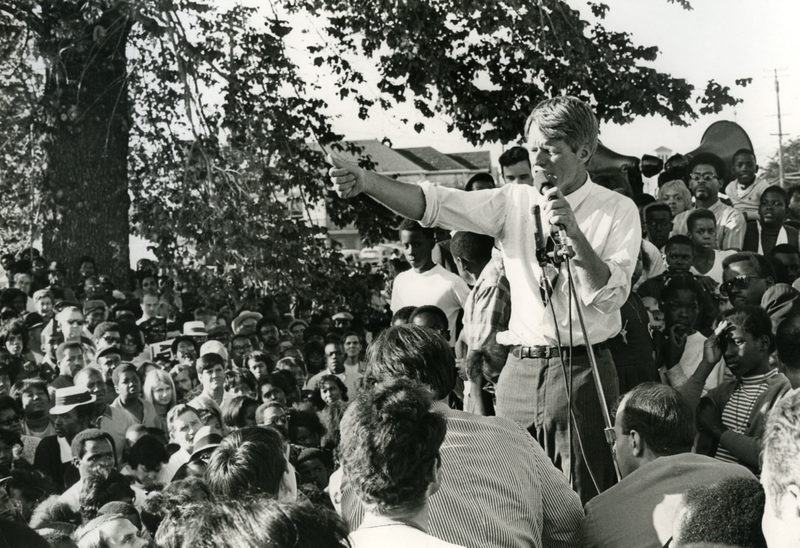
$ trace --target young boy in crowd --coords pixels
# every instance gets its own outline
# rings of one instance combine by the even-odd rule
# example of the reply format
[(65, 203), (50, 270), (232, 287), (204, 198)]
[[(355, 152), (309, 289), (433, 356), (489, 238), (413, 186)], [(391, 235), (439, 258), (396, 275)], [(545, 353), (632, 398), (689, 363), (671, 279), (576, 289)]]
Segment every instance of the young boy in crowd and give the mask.
[(732, 162), (732, 172), (735, 179), (726, 186), (725, 192), (734, 208), (744, 214), (748, 221), (753, 221), (759, 219), (759, 203), (764, 191), (770, 184), (764, 179), (757, 180), (758, 167), (755, 156), (750, 149), (740, 149), (734, 155)]
[(763, 255), (769, 255), (773, 248), (778, 245), (785, 244), (798, 245), (798, 229), (785, 224), (787, 218), (788, 194), (781, 186), (773, 185), (763, 190), (758, 207), (758, 221), (748, 223), (742, 250), (753, 252)]
[[(754, 306), (743, 306), (724, 312), (721, 323), (705, 343), (703, 357), (694, 373), (679, 390), (696, 410), (700, 436), (696, 451), (706, 453), (720, 460), (742, 464), (757, 473), (760, 467), (759, 460), (761, 441), (768, 413), (779, 399), (790, 390), (790, 382), (784, 375), (770, 366), (770, 357), (775, 345), (770, 317), (762, 308)], [(724, 357), (727, 368), (734, 378), (725, 380), (701, 399), (700, 394), (703, 386), (718, 361)]]
[(469, 288), (459, 276), (434, 263), (432, 256), (432, 251), (435, 244), (433, 229), (423, 228), (417, 221), (405, 220), (400, 227), (399, 234), (404, 254), (412, 269), (401, 273), (395, 278), (392, 291), (391, 309), (394, 313), (406, 306), (434, 305), (443, 310), (447, 317), (450, 336), (449, 344), (454, 347), (457, 334), (457, 317), (465, 302), (469, 293)]
[(694, 258), (690, 270), (694, 275), (710, 278), (715, 284), (704, 283), (705, 290), (714, 289), (722, 282), (722, 275), (723, 271), (722, 262), (724, 258), (736, 252), (732, 250), (725, 250), (721, 251), (715, 250), (716, 234), (716, 219), (712, 210), (698, 209), (691, 212), (687, 219), (688, 234), (692, 241), (694, 252)]

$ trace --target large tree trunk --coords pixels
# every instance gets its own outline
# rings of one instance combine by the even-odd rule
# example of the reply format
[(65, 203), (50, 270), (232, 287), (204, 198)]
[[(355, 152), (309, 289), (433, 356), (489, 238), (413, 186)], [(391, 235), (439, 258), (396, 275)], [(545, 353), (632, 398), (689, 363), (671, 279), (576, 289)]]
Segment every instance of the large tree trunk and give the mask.
[(110, 274), (119, 286), (127, 279), (129, 264), (129, 199), (127, 183), (127, 162), (129, 130), (126, 45), (132, 23), (127, 15), (116, 9), (107, 10), (97, 23), (86, 23), (74, 41), (61, 42), (55, 32), (65, 9), (78, 10), (81, 3), (57, 2), (53, 5), (47, 2), (42, 6), (52, 5), (52, 12), (43, 14), (50, 34), (42, 37), (42, 50), (50, 62), (45, 87), (45, 107), (49, 112), (45, 148), (47, 155), (43, 200), (46, 222), (43, 228), (43, 252), (49, 260), (63, 260), (68, 267), (70, 280), (75, 281), (77, 274), (77, 258), (88, 254), (97, 262), (99, 274)]

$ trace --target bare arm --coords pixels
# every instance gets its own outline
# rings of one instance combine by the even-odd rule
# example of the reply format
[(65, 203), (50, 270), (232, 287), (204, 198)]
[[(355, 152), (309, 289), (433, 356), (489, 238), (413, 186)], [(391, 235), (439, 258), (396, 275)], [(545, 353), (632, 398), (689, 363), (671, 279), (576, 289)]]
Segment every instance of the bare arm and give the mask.
[(340, 160), (329, 154), (328, 161), (333, 167), (328, 171), (336, 191), (342, 198), (352, 198), (362, 193), (366, 194), (401, 216), (418, 221), (422, 219), (425, 209), (425, 199), (422, 191), (418, 186), (401, 182), (374, 172), (368, 171), (354, 164)]

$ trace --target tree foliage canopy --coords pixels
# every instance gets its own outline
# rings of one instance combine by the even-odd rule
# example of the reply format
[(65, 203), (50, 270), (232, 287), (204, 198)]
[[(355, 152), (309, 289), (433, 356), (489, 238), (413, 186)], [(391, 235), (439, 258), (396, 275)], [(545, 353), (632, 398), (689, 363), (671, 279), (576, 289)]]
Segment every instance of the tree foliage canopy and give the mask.
[[(515, 141), (532, 106), (547, 97), (568, 92), (592, 103), (600, 119), (622, 123), (647, 115), (660, 115), (674, 124), (688, 124), (700, 113), (715, 112), (736, 101), (729, 89), (711, 81), (700, 94), (689, 82), (651, 68), (658, 48), (634, 45), (629, 34), (607, 31), (602, 24), (607, 5), (589, 2), (596, 21), (590, 22), (562, 1), (409, 0), (282, 0), (269, 8), (225, 7), (211, 0), (14, 0), (0, 0), (0, 71), (6, 83), (0, 102), (0, 187), (7, 198), (0, 206), (0, 234), (6, 246), (28, 242), (32, 217), (35, 237), (52, 233), (51, 249), (57, 249), (65, 205), (86, 208), (87, 223), (114, 203), (126, 203), (131, 231), (153, 242), (158, 259), (213, 294), (241, 297), (244, 286), (291, 292), (357, 308), (365, 307), (363, 286), (374, 282), (367, 273), (345, 268), (338, 254), (324, 246), (325, 228), (288, 213), (287, 199), (303, 211), (323, 207), (338, 225), (354, 222), (369, 242), (393, 236), (394, 216), (367, 198), (346, 202), (326, 194), (323, 147), (337, 146), (344, 136), (334, 134), (326, 114), (327, 101), (351, 98), (361, 118), (410, 100), (423, 117), (441, 116), (473, 144)], [(103, 150), (109, 139), (82, 142), (95, 164), (114, 163), (123, 182), (92, 193), (93, 175), (77, 177), (75, 183), (52, 185), (63, 174), (47, 144), (68, 139), (89, 119), (127, 137), (124, 165)], [(307, 55), (336, 79), (336, 93), (303, 75), (285, 42), (298, 13), (324, 20), (321, 42), (307, 42)], [(368, 83), (352, 59), (363, 56), (373, 61), (379, 73), (379, 97), (367, 92)], [(63, 252), (76, 256), (93, 251), (79, 237), (64, 242)], [(60, 70), (69, 59), (83, 70)], [(119, 190), (131, 201), (108, 201)], [(113, 221), (127, 229), (128, 217)], [(98, 256), (101, 267), (112, 264)]]

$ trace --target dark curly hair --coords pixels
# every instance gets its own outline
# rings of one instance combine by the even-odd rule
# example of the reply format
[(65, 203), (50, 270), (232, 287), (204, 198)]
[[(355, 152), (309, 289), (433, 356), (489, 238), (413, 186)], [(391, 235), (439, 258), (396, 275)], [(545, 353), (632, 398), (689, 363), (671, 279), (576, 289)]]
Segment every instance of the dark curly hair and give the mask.
[(398, 515), (416, 511), (425, 504), (427, 488), (435, 479), (435, 468), (440, 462), (439, 450), (446, 434), (446, 419), (440, 414), (431, 410), (432, 398), (431, 391), (419, 383), (406, 379), (397, 379), (386, 383), (377, 385), (372, 390), (366, 391), (351, 405), (341, 423), (341, 441), (340, 450), (345, 474), (352, 482), (360, 499), (375, 513), (383, 515)]

